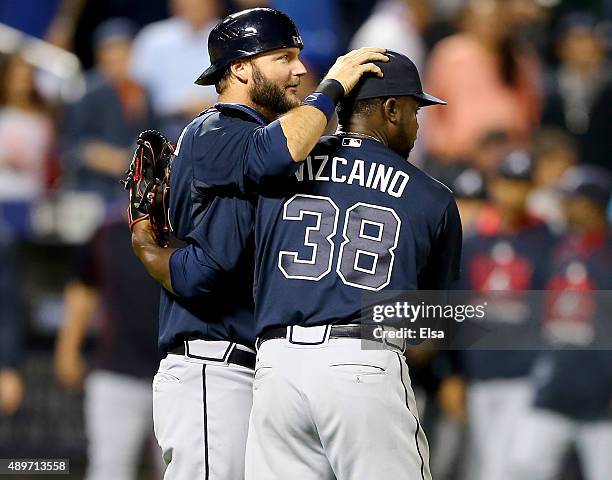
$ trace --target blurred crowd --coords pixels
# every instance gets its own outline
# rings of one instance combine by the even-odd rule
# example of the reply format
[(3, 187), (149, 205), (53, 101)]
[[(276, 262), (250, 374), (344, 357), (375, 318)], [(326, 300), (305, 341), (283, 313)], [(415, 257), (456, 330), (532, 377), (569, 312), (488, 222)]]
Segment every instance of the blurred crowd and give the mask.
[[(449, 102), (447, 106), (430, 108), (420, 120), (419, 138), (410, 160), (455, 191), (464, 225), (464, 290), (612, 290), (612, 241), (609, 233), (612, 159), (612, 1), (600, 0), (139, 0), (98, 2), (91, 0), (19, 0), (0, 5), (0, 456), (24, 449), (27, 442), (14, 433), (33, 419), (26, 400), (44, 386), (32, 384), (23, 372), (34, 349), (41, 349), (57, 381), (45, 390), (50, 396), (61, 387), (74, 392), (84, 413), (91, 479), (97, 463), (109, 463), (115, 452), (106, 447), (120, 430), (122, 460), (128, 469), (112, 478), (134, 475), (140, 451), (150, 434), (148, 397), (156, 363), (155, 312), (138, 301), (133, 285), (144, 285), (154, 305), (155, 286), (132, 256), (122, 214), (127, 197), (119, 181), (129, 164), (139, 131), (156, 127), (173, 140), (193, 117), (216, 101), (215, 88), (194, 85), (195, 78), (208, 64), (206, 37), (219, 18), (243, 8), (271, 5), (293, 17), (304, 39), (303, 59), (309, 70), (300, 87), (303, 97), (312, 91), (338, 55), (361, 46), (382, 46), (409, 56), (419, 68), (427, 91)], [(574, 352), (568, 357), (549, 353), (474, 352), (452, 355), (410, 352), (415, 389), (420, 392), (432, 449), (432, 467), (436, 479), (612, 479), (612, 360), (609, 352)], [(56, 56), (60, 52), (80, 61), (79, 83), (58, 74)], [(36, 437), (42, 442), (53, 438), (53, 432)], [(11, 428), (1, 427), (12, 414)]]

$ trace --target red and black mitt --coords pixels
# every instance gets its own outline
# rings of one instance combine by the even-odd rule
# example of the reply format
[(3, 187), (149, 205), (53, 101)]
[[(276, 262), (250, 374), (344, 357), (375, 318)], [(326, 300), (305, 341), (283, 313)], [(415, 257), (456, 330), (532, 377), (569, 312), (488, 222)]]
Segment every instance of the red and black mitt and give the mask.
[(151, 222), (151, 227), (159, 245), (166, 246), (169, 238), (168, 205), (170, 162), (174, 151), (174, 146), (163, 134), (155, 130), (147, 130), (139, 134), (137, 142), (137, 147), (125, 179), (121, 182), (129, 193), (129, 204), (127, 209), (130, 229), (138, 222), (147, 219)]

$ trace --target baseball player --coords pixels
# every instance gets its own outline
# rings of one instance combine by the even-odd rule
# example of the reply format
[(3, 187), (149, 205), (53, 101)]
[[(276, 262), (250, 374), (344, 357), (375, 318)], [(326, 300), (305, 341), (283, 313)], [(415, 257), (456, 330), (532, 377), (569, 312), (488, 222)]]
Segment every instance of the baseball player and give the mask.
[(22, 340), (20, 308), (21, 309), (19, 283), (17, 276), (19, 269), (17, 259), (17, 244), (6, 223), (0, 219), (0, 301), (3, 307), (0, 317), (0, 415), (11, 415), (17, 411), (21, 404), (24, 394), (24, 384), (18, 366), (21, 354)]
[[(512, 478), (528, 478), (534, 480), (553, 480), (559, 477), (566, 453), (572, 446), (576, 447), (585, 480), (602, 480), (612, 478), (612, 351), (608, 349), (586, 349), (601, 326), (598, 322), (610, 323), (604, 307), (593, 305), (593, 297), (586, 294), (575, 296), (575, 292), (612, 289), (612, 241), (606, 216), (606, 210), (612, 189), (612, 179), (604, 169), (593, 166), (581, 165), (568, 170), (561, 180), (569, 232), (561, 241), (553, 256), (551, 277), (547, 287), (551, 293), (551, 302), (544, 321), (544, 330), (563, 345), (585, 350), (550, 350), (539, 353), (533, 373), (535, 396), (532, 404), (521, 420), (521, 441), (515, 443), (512, 455), (514, 469)], [(569, 301), (564, 291), (569, 291), (575, 300)]]
[[(497, 174), (487, 186), (491, 201), (478, 220), (476, 232), (465, 238), (463, 253), (462, 289), (478, 292), (498, 291), (519, 292), (544, 289), (549, 272), (550, 248), (555, 242), (555, 237), (544, 223), (528, 214), (526, 208), (526, 201), (532, 189), (533, 160), (527, 152), (516, 150), (504, 156), (500, 163)], [(478, 480), (503, 480), (517, 478), (510, 474), (508, 453), (513, 443), (519, 440), (520, 431), (517, 419), (522, 418), (529, 404), (532, 392), (529, 375), (535, 353), (527, 350), (468, 350), (460, 352), (460, 364), (467, 383), (467, 406), (473, 455), (470, 458), (472, 473), (468, 478)], [(509, 295), (504, 305), (499, 300), (496, 312), (489, 312), (485, 319), (488, 325), (509, 339), (517, 338), (530, 325), (540, 320), (538, 312), (522, 298)]]
[(472, 168), (467, 168), (456, 177), (452, 184), (452, 189), (455, 195), (462, 222), (464, 237), (477, 230), (477, 223), (483, 209), (486, 205), (486, 201), (487, 195), (484, 176), (480, 171)]
[[(224, 209), (243, 208), (242, 199), (233, 195), (250, 193), (253, 186), (273, 175), (289, 176), (320, 138), (340, 98), (351, 90), (365, 71), (382, 76), (380, 67), (370, 62), (387, 60), (382, 49), (361, 49), (339, 58), (317, 90), (301, 105), (296, 93), (301, 76), (307, 72), (298, 57), (303, 44), (295, 25), (284, 13), (272, 9), (257, 8), (230, 15), (214, 28), (207, 42), (212, 64), (195, 82), (202, 85), (214, 84), (219, 94), (219, 103), (204, 112), (185, 128), (178, 141), (172, 166), (169, 218), (174, 234), (181, 240), (197, 243), (199, 235), (218, 235), (221, 249), (218, 259), (237, 254), (239, 258), (229, 271), (215, 281), (216, 294), (187, 300), (175, 297), (170, 286), (162, 294), (160, 313), (160, 347), (169, 354), (161, 363), (154, 382), (154, 419), (156, 435), (167, 464), (166, 479), (237, 479), (243, 476), (246, 435), (252, 396), (255, 330), (252, 315), (252, 249), (245, 248), (252, 240), (247, 238), (240, 244), (223, 244), (223, 237), (243, 227), (234, 217), (223, 214)], [(150, 252), (135, 234), (133, 244), (140, 258), (145, 261)], [(143, 224), (141, 217), (135, 219), (134, 232)], [(212, 232), (206, 226), (214, 217), (217, 221)], [(148, 269), (155, 278), (159, 278), (159, 271)]]
[[(152, 432), (151, 382), (159, 356), (155, 344), (158, 308), (149, 300), (159, 295), (159, 285), (149, 277), (131, 251), (124, 217), (113, 212), (95, 234), (88, 244), (79, 249), (73, 277), (66, 287), (64, 296), (65, 314), (58, 336), (54, 357), (54, 371), (59, 382), (67, 389), (79, 389), (84, 386), (84, 419), (88, 443), (86, 480), (132, 480), (136, 478), (143, 444), (148, 443)], [(95, 344), (95, 352), (90, 372), (82, 352), (89, 326), (96, 316), (99, 312), (100, 331)], [(133, 290), (135, 284), (139, 285), (139, 295), (134, 299)], [(163, 471), (160, 467), (158, 479)], [(161, 467), (159, 460), (155, 466)]]
[[(362, 293), (386, 289), (445, 289), (458, 277), (462, 228), (453, 195), (448, 189), (406, 161), (415, 140), (417, 128), (416, 113), (420, 107), (445, 103), (423, 92), (416, 67), (408, 58), (388, 50), (389, 63), (377, 62), (385, 77), (368, 76), (345, 101), (341, 118), (345, 133), (323, 138), (291, 178), (260, 180), (259, 196), (250, 209), (255, 218), (255, 316), (258, 352), (246, 461), (246, 479), (308, 479), (403, 478), (430, 479), (428, 445), (419, 421), (402, 348), (370, 351), (361, 350), (359, 321)], [(242, 230), (225, 235), (221, 246), (216, 226), (223, 217), (237, 218), (249, 211), (228, 203), (203, 229), (196, 228), (197, 242), (165, 255), (152, 247), (149, 262), (162, 264), (169, 256), (171, 285), (178, 295), (190, 297), (209, 289), (223, 270), (232, 269), (232, 259), (227, 254), (230, 245), (244, 243), (240, 236), (253, 224), (252, 216), (241, 217)], [(243, 165), (237, 163), (224, 173), (237, 184), (245, 180)]]

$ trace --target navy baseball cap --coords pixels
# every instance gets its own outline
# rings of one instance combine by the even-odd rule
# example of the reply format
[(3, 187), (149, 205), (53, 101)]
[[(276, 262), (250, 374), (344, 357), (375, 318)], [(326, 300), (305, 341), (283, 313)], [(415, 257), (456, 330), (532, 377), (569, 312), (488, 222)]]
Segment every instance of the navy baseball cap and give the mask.
[(559, 188), (562, 193), (567, 196), (582, 196), (590, 199), (605, 208), (609, 203), (612, 190), (612, 177), (607, 171), (600, 167), (589, 165), (580, 165), (571, 168), (564, 173), (560, 180)]
[(534, 166), (533, 160), (530, 154), (523, 150), (513, 150), (503, 158), (498, 168), (498, 175), (503, 178), (519, 180), (531, 180), (533, 174)]
[(418, 71), (414, 63), (406, 56), (388, 49), (384, 54), (389, 57), (389, 62), (373, 62), (382, 69), (384, 77), (379, 77), (373, 74), (366, 74), (357, 85), (348, 97), (352, 102), (371, 98), (383, 97), (410, 96), (419, 100), (421, 106), (438, 105), (445, 105), (446, 102), (429, 94), (423, 92), (421, 81)]
[(472, 168), (467, 168), (457, 176), (452, 185), (452, 189), (456, 197), (456, 198), (471, 199), (485, 199), (487, 195), (484, 178), (481, 172)]

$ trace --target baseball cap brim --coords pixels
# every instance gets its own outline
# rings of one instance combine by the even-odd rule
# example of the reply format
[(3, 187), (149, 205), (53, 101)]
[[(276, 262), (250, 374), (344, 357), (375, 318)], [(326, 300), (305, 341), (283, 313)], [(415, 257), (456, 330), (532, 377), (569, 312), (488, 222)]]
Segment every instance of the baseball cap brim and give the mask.
[(410, 95), (420, 100), (421, 106), (440, 105), (446, 105), (447, 102), (424, 92), (420, 94), (416, 94)]

